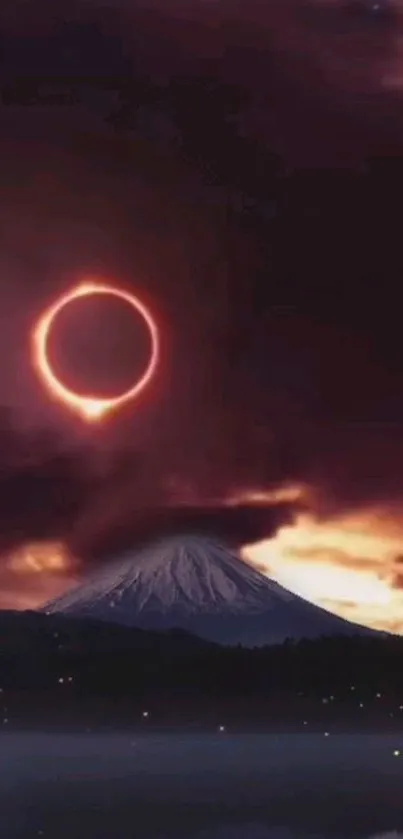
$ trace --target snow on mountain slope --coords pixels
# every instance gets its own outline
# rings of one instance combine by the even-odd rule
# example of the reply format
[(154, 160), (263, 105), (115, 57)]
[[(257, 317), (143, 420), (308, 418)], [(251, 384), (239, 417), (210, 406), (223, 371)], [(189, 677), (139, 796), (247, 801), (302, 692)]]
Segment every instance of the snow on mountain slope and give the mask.
[(328, 634), (351, 634), (368, 631), (347, 622), (315, 606), (292, 594), (245, 563), (223, 546), (206, 536), (184, 535), (165, 539), (150, 545), (137, 552), (129, 553), (98, 569), (81, 584), (45, 606), (44, 611), (116, 622), (126, 625), (154, 629), (180, 627), (207, 639), (228, 644), (240, 643), (251, 646), (282, 642), (286, 637), (315, 637)]

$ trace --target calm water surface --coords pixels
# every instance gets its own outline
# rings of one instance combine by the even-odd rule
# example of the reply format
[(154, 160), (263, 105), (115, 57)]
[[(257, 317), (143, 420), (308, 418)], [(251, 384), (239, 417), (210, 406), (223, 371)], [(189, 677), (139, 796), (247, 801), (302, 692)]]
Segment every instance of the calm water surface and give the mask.
[(326, 738), (323, 734), (257, 735), (205, 734), (199, 735), (62, 735), (6, 733), (0, 739), (0, 839), (24, 839), (41, 836), (47, 839), (172, 839), (325, 839), (357, 839), (401, 833), (403, 838), (403, 735), (332, 735)]

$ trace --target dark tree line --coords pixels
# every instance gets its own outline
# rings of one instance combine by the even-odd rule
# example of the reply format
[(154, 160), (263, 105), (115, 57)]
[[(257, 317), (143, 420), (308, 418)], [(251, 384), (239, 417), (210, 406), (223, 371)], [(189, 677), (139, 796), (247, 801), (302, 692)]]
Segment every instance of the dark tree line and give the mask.
[(335, 726), (400, 730), (403, 704), (402, 638), (324, 638), (313, 641), (287, 642), (280, 646), (250, 650), (239, 647), (225, 648), (205, 642), (178, 630), (162, 633), (126, 629), (118, 626), (73, 620), (54, 615), (3, 612), (0, 617), (0, 722), (11, 728), (23, 725), (45, 727), (145, 727), (212, 726), (223, 722), (230, 726), (257, 727), (295, 726), (303, 731), (308, 726), (325, 730)]
[(121, 627), (113, 624), (74, 620), (61, 616), (26, 612), (2, 612), (0, 618), (0, 681), (4, 688), (34, 691), (38, 689), (57, 689), (58, 678), (73, 676), (79, 692), (97, 695), (134, 695), (139, 690), (158, 697), (161, 691), (181, 695), (203, 695), (212, 691), (229, 697), (295, 695), (299, 692), (314, 697), (322, 697), (333, 693), (348, 700), (354, 699), (351, 688), (365, 700), (380, 692), (403, 699), (403, 639), (397, 636), (377, 637), (348, 636), (286, 642), (282, 645), (250, 649), (239, 647), (224, 647), (199, 639), (180, 630), (161, 633)]

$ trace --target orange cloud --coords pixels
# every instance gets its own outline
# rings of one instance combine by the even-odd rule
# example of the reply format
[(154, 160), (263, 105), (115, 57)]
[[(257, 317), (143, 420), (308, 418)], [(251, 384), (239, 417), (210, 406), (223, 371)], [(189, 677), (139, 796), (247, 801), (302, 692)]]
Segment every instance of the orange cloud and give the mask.
[(403, 511), (376, 508), (360, 511), (341, 517), (322, 521), (312, 514), (299, 514), (294, 524), (281, 527), (273, 538), (244, 546), (241, 551), (243, 558), (271, 576), (287, 588), (313, 602), (349, 620), (381, 629), (403, 633), (403, 592), (399, 585), (401, 578), (399, 571), (403, 542)]
[(235, 506), (247, 504), (256, 505), (266, 505), (289, 502), (302, 502), (306, 504), (312, 500), (312, 491), (308, 486), (301, 484), (284, 484), (284, 485), (266, 490), (261, 488), (252, 490), (251, 489), (239, 490), (235, 492), (225, 499), (224, 504), (227, 506)]
[(60, 542), (35, 542), (19, 546), (9, 557), (6, 564), (8, 569), (19, 574), (27, 575), (34, 574), (42, 574), (45, 572), (53, 574), (65, 574), (71, 570), (73, 565), (73, 560), (66, 546)]
[[(246, 503), (262, 507), (287, 501), (301, 501), (301, 511), (312, 503), (311, 512), (300, 512), (292, 523), (280, 527), (274, 537), (242, 546), (241, 557), (290, 590), (334, 613), (354, 622), (393, 632), (403, 634), (403, 508), (370, 508), (326, 519), (313, 512), (314, 494), (307, 487), (286, 485), (277, 489), (241, 491), (222, 502), (224, 507), (235, 507)], [(8, 555), (0, 566), (0, 608), (36, 608), (47, 600), (59, 595), (77, 579), (80, 564), (63, 543), (47, 541), (23, 544)]]
[(75, 579), (75, 574), (78, 564), (76, 559), (72, 557), (66, 546), (60, 542), (47, 541), (29, 543), (21, 545), (7, 556), (4, 563), (0, 563), (0, 609), (35, 609), (45, 601), (61, 594)]

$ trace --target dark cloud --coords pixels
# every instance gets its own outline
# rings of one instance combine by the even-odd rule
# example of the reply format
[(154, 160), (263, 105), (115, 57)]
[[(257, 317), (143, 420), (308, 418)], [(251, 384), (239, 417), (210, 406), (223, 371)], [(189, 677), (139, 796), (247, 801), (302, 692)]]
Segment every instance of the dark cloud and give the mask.
[[(0, 527), (4, 545), (40, 538), (65, 538), (86, 561), (183, 528), (210, 531), (237, 544), (262, 539), (293, 519), (298, 505), (239, 506), (228, 510), (221, 502), (235, 492), (266, 489), (287, 481), (306, 482), (315, 489), (316, 513), (324, 516), (402, 497), (403, 435), (401, 308), (397, 295), (402, 271), (401, 230), (394, 213), (401, 191), (394, 172), (364, 181), (358, 173), (312, 172), (276, 179), (292, 161), (363, 160), (366, 153), (386, 143), (391, 117), (402, 109), (397, 92), (383, 88), (382, 78), (399, 44), (400, 20), (382, 28), (371, 21), (348, 15), (344, 3), (289, 2), (193, 4), (185, 21), (170, 3), (171, 15), (118, 3), (115, 17), (87, 3), (111, 33), (121, 29), (129, 58), (135, 56), (142, 75), (213, 73), (246, 89), (242, 142), (228, 131), (220, 152), (197, 146), (202, 162), (169, 145), (156, 150), (146, 132), (117, 135), (104, 118), (116, 104), (93, 93), (80, 109), (39, 109), (2, 107), (1, 269), (4, 280), (0, 321), (0, 402), (13, 407), (16, 416), (9, 425), (0, 418)], [(49, 401), (30, 365), (27, 337), (38, 314), (50, 300), (86, 270), (111, 275), (146, 298), (161, 323), (162, 359), (159, 374), (142, 401), (95, 430), (82, 430), (66, 412)], [(41, 15), (28, 4), (25, 21), (11, 9), (2, 19), (5, 30), (44, 31), (54, 24), (53, 6), (44, 4)], [(229, 211), (244, 190), (252, 204), (271, 200), (262, 230)], [(212, 162), (237, 183), (211, 187)], [(219, 133), (209, 111), (205, 134), (216, 140)], [(31, 429), (58, 429), (59, 439), (40, 437)], [(190, 96), (201, 109), (202, 85), (187, 90)], [(77, 3), (65, 13), (79, 19), (83, 8)], [(223, 165), (235, 152), (237, 173)], [(350, 561), (339, 553), (328, 561), (344, 565)]]
[(220, 539), (236, 548), (247, 542), (254, 542), (264, 538), (270, 538), (281, 526), (292, 523), (298, 509), (297, 504), (284, 503), (265, 507), (241, 505), (236, 507), (226, 508), (219, 504), (215, 506), (179, 507), (168, 506), (161, 509), (133, 509), (131, 516), (126, 520), (121, 519), (113, 524), (110, 523), (104, 532), (101, 523), (95, 532), (81, 534), (81, 540), (72, 538), (71, 547), (76, 554), (88, 559), (106, 557), (118, 552), (137, 547), (150, 541), (179, 533), (200, 533), (210, 535)]
[(153, 44), (142, 41), (141, 33), (144, 10), (124, 2), (118, 4), (126, 21), (127, 43), (134, 53), (139, 54), (147, 67), (170, 67), (180, 72), (183, 63), (196, 75), (201, 66), (219, 68), (224, 78), (237, 81), (253, 93), (245, 128), (294, 161), (319, 165), (336, 158), (343, 163), (362, 160), (363, 154), (396, 149), (399, 131), (402, 127), (399, 87), (385, 85), (385, 78), (399, 80), (402, 59), (401, 54), (402, 13), (400, 1), (381, 6), (389, 6), (390, 14), (374, 14), (374, 4), (367, 2), (350, 3), (339, 0), (275, 0), (269, 4), (228, 0), (213, 3), (195, 2), (185, 8), (182, 0), (176, 0), (167, 7), (157, 0), (147, 5), (148, 25), (153, 31)]
[[(146, 453), (114, 448), (105, 454), (85, 448), (67, 448), (63, 439), (49, 433), (18, 430), (11, 420), (9, 412), (3, 411), (0, 433), (0, 449), (2, 453), (2, 469), (0, 473), (0, 508), (1, 550), (5, 556), (17, 546), (42, 540), (62, 540), (84, 563), (139, 545), (145, 541), (183, 531), (210, 533), (235, 546), (269, 537), (281, 526), (292, 522), (301, 505), (296, 502), (259, 505), (243, 504), (227, 506), (225, 495), (210, 503), (194, 494), (194, 480), (184, 484), (177, 480), (170, 479), (162, 464), (158, 470), (158, 452)], [(215, 488), (224, 486), (217, 482)]]
[(82, 512), (94, 481), (94, 474), (88, 452), (75, 444), (69, 446), (63, 436), (46, 429), (28, 429), (18, 421), (18, 415), (3, 407), (0, 412), (0, 552), (4, 552), (23, 542), (44, 539), (61, 539)]

